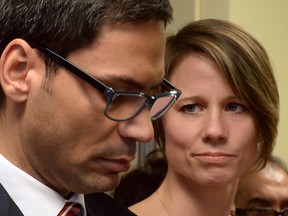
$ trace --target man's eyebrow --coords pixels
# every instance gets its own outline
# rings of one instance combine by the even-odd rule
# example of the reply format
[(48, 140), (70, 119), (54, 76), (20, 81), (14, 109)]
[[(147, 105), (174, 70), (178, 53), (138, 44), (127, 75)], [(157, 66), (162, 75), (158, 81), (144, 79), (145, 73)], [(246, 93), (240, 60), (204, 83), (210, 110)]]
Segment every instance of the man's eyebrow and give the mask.
[[(111, 75), (108, 77), (103, 77), (103, 83), (109, 85), (113, 83), (122, 85), (131, 88), (132, 86), (134, 90), (134, 87), (136, 91), (141, 91), (153, 89), (158, 87), (162, 84), (163, 80), (160, 81), (160, 83), (158, 83), (152, 86), (148, 86), (138, 81), (134, 78), (133, 78), (126, 76)], [(101, 79), (102, 81), (102, 78)]]

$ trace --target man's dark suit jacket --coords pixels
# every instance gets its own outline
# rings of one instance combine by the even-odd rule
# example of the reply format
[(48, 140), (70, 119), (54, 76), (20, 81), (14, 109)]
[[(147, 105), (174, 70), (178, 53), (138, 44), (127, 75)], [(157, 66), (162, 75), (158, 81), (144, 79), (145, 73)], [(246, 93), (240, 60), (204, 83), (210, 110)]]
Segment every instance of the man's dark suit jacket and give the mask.
[[(88, 216), (135, 216), (135, 214), (134, 214), (117, 202), (113, 199), (107, 195), (103, 193), (94, 193), (96, 194), (85, 195), (85, 203)], [(7, 192), (0, 183), (0, 216), (23, 216), (23, 214), (18, 207), (11, 198)]]

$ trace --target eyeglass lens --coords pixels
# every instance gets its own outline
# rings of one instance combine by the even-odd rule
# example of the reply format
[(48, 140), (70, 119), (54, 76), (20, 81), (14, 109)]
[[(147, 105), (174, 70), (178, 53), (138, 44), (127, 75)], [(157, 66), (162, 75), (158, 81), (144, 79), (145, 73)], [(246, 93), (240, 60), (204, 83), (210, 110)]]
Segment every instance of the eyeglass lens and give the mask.
[(158, 118), (169, 109), (171, 105), (175, 102), (176, 99), (175, 96), (169, 95), (165, 96), (167, 97), (163, 97), (157, 98), (152, 107), (150, 111), (150, 115), (153, 121), (154, 120)]
[[(132, 118), (140, 112), (141, 112), (143, 108), (147, 106), (147, 99), (145, 96), (137, 95), (123, 94), (119, 94), (114, 96), (114, 98), (110, 101), (108, 103), (107, 107), (105, 111), (106, 115), (110, 118), (118, 121), (125, 120)], [(152, 119), (153, 120), (154, 120), (161, 116), (170, 106), (175, 100), (175, 96), (169, 95), (168, 94), (161, 97), (157, 98), (150, 109), (150, 115)]]

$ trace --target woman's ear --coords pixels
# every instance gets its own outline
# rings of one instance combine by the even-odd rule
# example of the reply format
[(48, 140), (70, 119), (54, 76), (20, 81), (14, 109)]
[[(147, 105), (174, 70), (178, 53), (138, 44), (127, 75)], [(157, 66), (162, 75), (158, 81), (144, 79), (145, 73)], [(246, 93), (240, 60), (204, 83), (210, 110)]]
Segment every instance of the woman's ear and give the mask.
[(29, 79), (27, 79), (30, 70), (33, 65), (29, 64), (29, 57), (31, 63), (31, 57), (34, 58), (35, 52), (25, 40), (19, 39), (15, 39), (9, 43), (4, 50), (1, 56), (0, 63), (0, 78), (1, 86), (7, 98), (17, 103), (21, 103), (27, 100), (28, 95), (29, 91)]

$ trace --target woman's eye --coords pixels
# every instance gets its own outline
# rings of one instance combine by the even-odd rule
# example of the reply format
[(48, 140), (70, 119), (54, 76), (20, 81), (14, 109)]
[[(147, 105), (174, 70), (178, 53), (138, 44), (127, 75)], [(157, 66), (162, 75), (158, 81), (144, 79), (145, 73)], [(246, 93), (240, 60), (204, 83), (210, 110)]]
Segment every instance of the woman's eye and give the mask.
[(199, 107), (199, 104), (187, 104), (189, 105), (185, 105), (181, 108), (184, 112), (188, 113), (192, 113), (199, 112), (201, 111), (200, 105)]
[(226, 109), (228, 110), (226, 111), (239, 113), (241, 112), (243, 112), (247, 109), (246, 108), (244, 105), (237, 103), (231, 103), (229, 104), (228, 104)]

